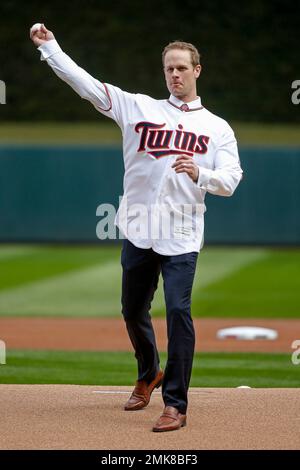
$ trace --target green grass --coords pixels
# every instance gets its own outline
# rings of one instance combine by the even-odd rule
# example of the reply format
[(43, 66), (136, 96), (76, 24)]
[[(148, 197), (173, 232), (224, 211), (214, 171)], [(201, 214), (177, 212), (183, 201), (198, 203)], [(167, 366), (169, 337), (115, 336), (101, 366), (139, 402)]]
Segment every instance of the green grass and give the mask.
[[(121, 293), (121, 285), (120, 246), (102, 246), (66, 246), (0, 245), (0, 316), (61, 316), (120, 317), (121, 313), (120, 297)], [(250, 248), (243, 247), (231, 248), (206, 247), (199, 256), (193, 291), (193, 317), (300, 318), (300, 249)], [(162, 280), (161, 280), (152, 305), (153, 316), (165, 316), (165, 310)]]
[[(70, 144), (100, 145), (102, 144), (121, 144), (121, 132), (116, 124), (108, 120), (106, 122), (100, 121), (99, 122), (65, 123), (1, 123), (0, 132), (0, 144), (6, 144)], [(300, 125), (232, 122), (231, 125), (234, 130), (240, 145), (277, 145), (300, 146)]]
[(222, 278), (218, 281), (211, 283), (203, 289), (197, 289), (194, 296), (194, 303), (201, 316), (217, 316), (260, 317), (264, 318), (285, 317), (300, 317), (300, 250), (286, 250), (267, 250), (266, 256), (251, 263), (247, 263), (234, 271), (229, 275)]
[[(9, 350), (7, 356), (7, 365), (0, 365), (0, 383), (25, 384), (71, 384), (94, 385), (132, 385), (136, 379), (136, 364), (132, 353), (104, 352), (24, 351), (17, 351)], [(299, 387), (300, 371), (300, 366), (296, 366), (291, 363), (291, 355), (287, 354), (230, 353), (195, 353), (191, 387), (236, 387), (240, 385), (247, 385), (251, 387)], [(163, 368), (167, 359), (165, 352), (161, 357), (161, 364)]]
[(0, 246), (0, 264), (1, 268), (0, 275), (0, 290), (27, 284), (62, 275), (89, 267), (105, 263), (118, 258), (118, 251), (113, 247), (106, 246), (104, 250), (94, 246), (76, 247), (50, 246), (46, 247), (38, 246)]

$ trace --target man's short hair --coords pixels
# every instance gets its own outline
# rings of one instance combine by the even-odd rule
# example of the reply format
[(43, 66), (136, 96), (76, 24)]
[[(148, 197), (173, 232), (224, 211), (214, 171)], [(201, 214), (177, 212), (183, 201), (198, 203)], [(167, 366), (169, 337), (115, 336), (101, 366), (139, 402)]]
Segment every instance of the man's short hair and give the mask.
[(164, 49), (162, 53), (162, 61), (164, 66), (164, 64), (165, 56), (168, 51), (176, 49), (186, 50), (190, 51), (192, 65), (195, 67), (199, 64), (200, 64), (200, 54), (196, 47), (193, 44), (185, 42), (179, 40), (175, 40), (177, 41), (170, 42)]

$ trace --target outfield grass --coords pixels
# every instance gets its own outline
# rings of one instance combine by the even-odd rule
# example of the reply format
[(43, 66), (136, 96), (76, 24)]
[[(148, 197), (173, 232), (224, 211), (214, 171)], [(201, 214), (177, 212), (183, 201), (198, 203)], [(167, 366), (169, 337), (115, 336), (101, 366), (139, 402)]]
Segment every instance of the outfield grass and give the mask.
[[(121, 286), (120, 246), (66, 246), (0, 245), (0, 316), (61, 316), (120, 317), (121, 308), (120, 304)], [(250, 248), (241, 247), (231, 248), (206, 247), (199, 256), (192, 297), (194, 317), (287, 318), (300, 318), (300, 249)], [(165, 311), (162, 284), (161, 280), (153, 303), (152, 312), (154, 316), (165, 316)]]
[[(56, 123), (52, 122), (48, 123), (1, 123), (0, 130), (0, 144), (28, 144), (32, 145), (49, 144), (81, 144), (85, 145), (120, 144), (122, 139), (121, 132), (117, 125), (109, 120), (104, 122), (99, 120), (99, 122), (65, 123)], [(232, 122), (234, 123), (230, 123), (234, 130), (240, 145), (269, 145), (300, 146), (300, 125)]]
[[(0, 365), (0, 383), (25, 384), (70, 384), (93, 385), (132, 385), (136, 379), (136, 369), (135, 360), (132, 353), (104, 352), (75, 352), (53, 351), (19, 351), (8, 351), (7, 365)], [(293, 365), (289, 354), (228, 353), (227, 353), (195, 353), (191, 387), (236, 387), (242, 385), (247, 385), (251, 387), (299, 387), (299, 380), (300, 366)], [(166, 360), (165, 352), (161, 357), (161, 364), (163, 368)]]

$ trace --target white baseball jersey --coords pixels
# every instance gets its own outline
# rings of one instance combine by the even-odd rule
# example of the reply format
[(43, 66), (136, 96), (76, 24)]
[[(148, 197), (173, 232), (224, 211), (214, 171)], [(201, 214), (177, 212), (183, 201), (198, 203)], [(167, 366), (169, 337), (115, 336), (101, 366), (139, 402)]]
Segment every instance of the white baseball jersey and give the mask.
[[(200, 98), (188, 103), (188, 110), (180, 109), (184, 103), (172, 95), (166, 100), (157, 100), (145, 95), (128, 93), (115, 86), (102, 83), (91, 76), (62, 51), (56, 40), (51, 40), (40, 46), (41, 60), (46, 60), (57, 75), (71, 86), (81, 97), (90, 101), (98, 111), (114, 120), (120, 127), (123, 135), (124, 177), (124, 193), (115, 222), (123, 234), (136, 246), (142, 248), (150, 248), (163, 255), (176, 255), (200, 250), (203, 244), (205, 202), (205, 192), (226, 197), (232, 195), (242, 176), (235, 136), (227, 122), (213, 114), (202, 106)], [(199, 177), (196, 183), (185, 173), (176, 173), (172, 165), (178, 156), (183, 154), (191, 155), (199, 168)]]

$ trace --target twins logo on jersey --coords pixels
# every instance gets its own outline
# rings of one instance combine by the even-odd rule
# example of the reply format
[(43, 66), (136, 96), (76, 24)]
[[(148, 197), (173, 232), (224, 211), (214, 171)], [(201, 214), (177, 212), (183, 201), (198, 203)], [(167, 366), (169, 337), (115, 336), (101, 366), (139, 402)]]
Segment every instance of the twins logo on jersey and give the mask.
[(163, 129), (166, 124), (158, 124), (143, 121), (145, 122), (139, 122), (135, 127), (135, 131), (141, 134), (139, 147), (137, 151), (141, 153), (145, 151), (156, 158), (159, 158), (170, 155), (183, 154), (193, 156), (194, 153), (203, 154), (207, 153), (208, 147), (209, 137), (205, 135), (200, 135), (198, 136), (192, 132), (184, 131), (183, 127), (180, 123), (177, 130), (171, 130)]

